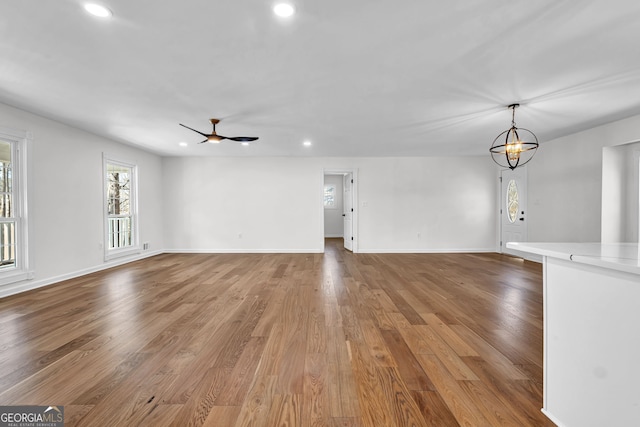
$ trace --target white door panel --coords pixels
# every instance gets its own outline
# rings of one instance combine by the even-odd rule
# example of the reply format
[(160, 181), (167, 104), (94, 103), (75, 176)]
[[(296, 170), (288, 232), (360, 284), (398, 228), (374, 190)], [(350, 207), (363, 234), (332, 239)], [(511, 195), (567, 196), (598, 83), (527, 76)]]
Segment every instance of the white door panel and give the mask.
[(348, 173), (343, 176), (343, 213), (344, 225), (343, 236), (345, 249), (352, 251), (353, 249), (353, 183), (353, 173)]
[(507, 242), (522, 242), (527, 241), (527, 220), (526, 216), (527, 210), (527, 172), (526, 167), (520, 167), (513, 170), (503, 170), (501, 173), (501, 207), (500, 205), (501, 244), (500, 249), (502, 253), (506, 253), (518, 256), (523, 254), (506, 247)]

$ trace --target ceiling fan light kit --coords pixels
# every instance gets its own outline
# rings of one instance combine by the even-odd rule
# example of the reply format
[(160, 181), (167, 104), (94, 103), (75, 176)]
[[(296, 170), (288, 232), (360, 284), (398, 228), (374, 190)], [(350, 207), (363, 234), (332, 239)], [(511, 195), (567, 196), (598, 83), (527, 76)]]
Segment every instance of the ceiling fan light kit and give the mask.
[(507, 107), (512, 110), (512, 120), (511, 127), (498, 135), (494, 140), (489, 150), (491, 154), (493, 161), (501, 167), (508, 168), (512, 170), (520, 166), (527, 164), (533, 157), (539, 146), (538, 140), (535, 134), (530, 130), (516, 127), (515, 120), (515, 110), (520, 104), (512, 104)]
[(199, 143), (212, 143), (217, 144), (224, 140), (229, 140), (242, 143), (243, 145), (247, 145), (247, 144), (260, 138), (256, 137), (248, 137), (244, 136), (234, 137), (228, 137), (221, 135), (217, 134), (216, 129), (216, 125), (221, 121), (215, 118), (211, 118), (210, 121), (213, 127), (211, 135), (204, 133), (180, 123), (180, 125), (201, 135), (207, 138)]

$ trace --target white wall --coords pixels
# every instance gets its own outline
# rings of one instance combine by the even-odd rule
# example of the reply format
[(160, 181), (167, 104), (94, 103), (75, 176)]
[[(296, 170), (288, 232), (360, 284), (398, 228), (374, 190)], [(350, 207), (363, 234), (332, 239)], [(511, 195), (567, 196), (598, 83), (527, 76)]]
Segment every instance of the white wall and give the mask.
[(161, 250), (164, 246), (162, 223), (162, 189), (160, 185), (162, 173), (160, 157), (26, 112), (0, 103), (0, 127), (29, 131), (34, 135), (30, 154), (29, 213), (31, 220), (29, 232), (31, 237), (31, 261), (35, 269), (35, 278), (30, 281), (3, 286), (0, 290), (0, 297), (33, 287), (41, 286), (108, 266), (104, 261), (103, 240), (103, 196), (102, 153), (106, 152), (111, 155), (137, 164), (139, 168), (139, 190), (140, 236), (141, 242), (150, 242), (150, 250), (142, 256)]
[(602, 242), (606, 243), (619, 242), (624, 240), (626, 217), (624, 195), (626, 192), (627, 182), (624, 178), (622, 171), (626, 170), (626, 163), (625, 159), (626, 151), (615, 147), (605, 147), (603, 150), (603, 161), (602, 172), (603, 176), (602, 189), (602, 226), (601, 230)]
[(625, 230), (624, 235), (621, 241), (626, 242), (633, 242), (637, 243), (639, 240), (640, 206), (640, 143), (624, 145), (627, 152), (626, 163), (626, 167), (623, 175), (627, 182), (626, 189), (626, 196), (624, 200), (623, 208), (625, 212)]
[(322, 228), (322, 200), (323, 177), (322, 171), (311, 167), (312, 159), (290, 158), (205, 158), (167, 158), (163, 159), (165, 198), (165, 240), (167, 249), (176, 251), (265, 252), (317, 252), (322, 250), (323, 241)]
[[(607, 205), (603, 205), (603, 148), (640, 140), (640, 116), (635, 116), (630, 118), (550, 141), (542, 143), (535, 158), (528, 164), (529, 240), (543, 242), (600, 242), (602, 237), (602, 223), (607, 221), (602, 212), (607, 215)], [(609, 200), (609, 196), (618, 198), (607, 190), (604, 200)]]
[(603, 176), (602, 213), (602, 242), (608, 243), (617, 242), (638, 242), (639, 202), (639, 184), (638, 167), (640, 163), (640, 142), (611, 147), (604, 147), (603, 152), (603, 166), (602, 170)]
[(335, 207), (331, 208), (327, 207), (324, 208), (324, 237), (343, 237), (344, 231), (343, 208), (343, 175), (325, 175), (324, 180), (324, 185), (333, 185), (336, 190), (336, 200)]
[(496, 198), (495, 169), (489, 157), (460, 158), (167, 158), (163, 159), (164, 187), (169, 196), (165, 198), (165, 246), (169, 251), (237, 252), (322, 252), (324, 245), (322, 199), (324, 169), (358, 169), (358, 180), (355, 184), (360, 202), (355, 211), (359, 223), (358, 248), (363, 252), (494, 251), (496, 238), (495, 217)]
[(366, 252), (494, 251), (496, 240), (495, 209), (497, 205), (495, 166), (489, 157), (477, 157), (443, 158), (370, 158), (361, 160), (359, 175), (360, 226), (359, 247)]

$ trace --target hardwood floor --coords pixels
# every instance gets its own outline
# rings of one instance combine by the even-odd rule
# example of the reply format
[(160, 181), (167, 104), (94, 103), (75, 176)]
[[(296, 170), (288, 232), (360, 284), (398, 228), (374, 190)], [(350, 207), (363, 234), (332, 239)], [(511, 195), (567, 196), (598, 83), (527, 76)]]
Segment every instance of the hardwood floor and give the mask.
[(0, 300), (0, 405), (64, 405), (66, 426), (348, 426), (553, 426), (540, 411), (542, 400), (542, 266), (495, 254), (351, 254), (340, 247), (341, 240), (327, 240), (326, 254), (166, 254)]

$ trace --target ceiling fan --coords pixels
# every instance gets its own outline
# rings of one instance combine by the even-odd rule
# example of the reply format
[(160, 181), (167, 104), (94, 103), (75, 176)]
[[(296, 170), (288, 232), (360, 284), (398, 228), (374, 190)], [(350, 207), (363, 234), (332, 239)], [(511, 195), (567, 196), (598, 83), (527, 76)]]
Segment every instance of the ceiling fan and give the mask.
[(244, 136), (234, 137), (227, 137), (216, 133), (216, 124), (220, 122), (220, 119), (211, 118), (210, 121), (213, 127), (212, 133), (208, 134), (201, 132), (195, 129), (189, 127), (183, 124), (180, 125), (197, 133), (207, 138), (199, 143), (204, 143), (208, 142), (217, 144), (226, 139), (238, 142), (246, 143), (257, 140), (259, 137), (248, 137)]

